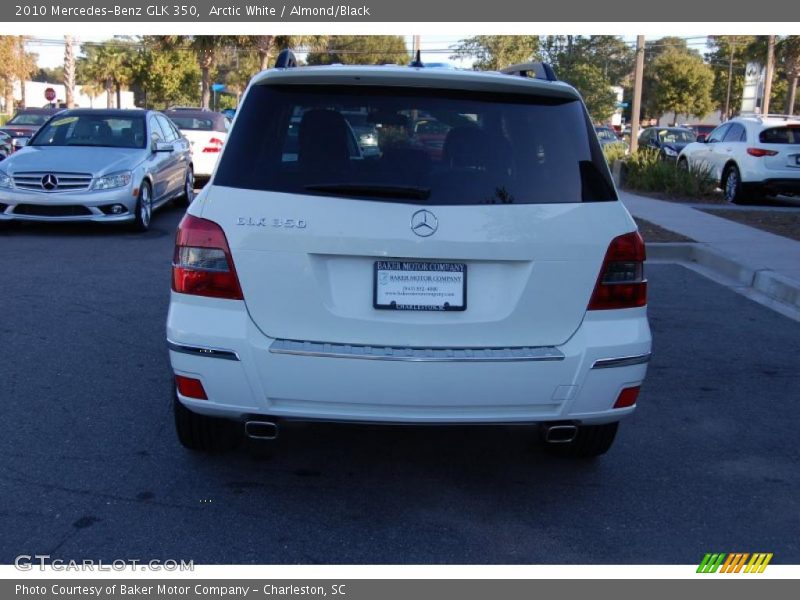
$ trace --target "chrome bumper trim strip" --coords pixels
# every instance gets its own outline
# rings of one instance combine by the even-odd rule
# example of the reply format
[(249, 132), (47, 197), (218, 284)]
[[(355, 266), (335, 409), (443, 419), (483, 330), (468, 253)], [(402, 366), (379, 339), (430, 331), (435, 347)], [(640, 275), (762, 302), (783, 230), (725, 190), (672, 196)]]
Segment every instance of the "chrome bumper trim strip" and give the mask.
[(473, 348), (455, 348), (451, 349), (435, 348), (393, 347), (328, 343), (275, 339), (270, 347), (270, 353), (318, 357), (421, 362), (500, 362), (523, 361), (564, 361), (565, 355), (554, 347)]

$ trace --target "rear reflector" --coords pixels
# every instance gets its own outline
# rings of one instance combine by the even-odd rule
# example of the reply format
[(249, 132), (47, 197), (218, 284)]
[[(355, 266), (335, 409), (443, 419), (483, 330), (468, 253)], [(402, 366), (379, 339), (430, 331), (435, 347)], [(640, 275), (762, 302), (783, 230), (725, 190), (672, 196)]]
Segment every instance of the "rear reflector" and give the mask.
[(747, 149), (747, 153), (752, 156), (756, 157), (773, 156), (778, 154), (778, 151), (764, 149), (762, 148), (752, 147)]
[(206, 393), (200, 380), (192, 378), (176, 375), (175, 380), (178, 391), (181, 395), (189, 398), (201, 400), (208, 400)]
[(221, 227), (214, 222), (187, 214), (182, 220), (177, 231), (172, 274), (172, 289), (179, 293), (226, 299), (243, 300), (242, 293), (227, 240)]
[(644, 278), (645, 245), (641, 235), (636, 231), (613, 238), (608, 248), (587, 310), (603, 310), (641, 307), (647, 304), (647, 284)]
[(613, 407), (614, 409), (630, 407), (635, 405), (640, 391), (640, 386), (635, 386), (637, 387), (626, 388), (621, 391)]

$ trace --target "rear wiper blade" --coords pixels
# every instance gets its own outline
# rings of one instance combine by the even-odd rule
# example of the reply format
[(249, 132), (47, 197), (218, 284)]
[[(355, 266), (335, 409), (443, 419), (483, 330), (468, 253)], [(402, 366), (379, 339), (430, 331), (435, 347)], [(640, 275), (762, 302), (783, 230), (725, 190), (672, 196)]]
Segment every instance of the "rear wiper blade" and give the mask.
[(310, 184), (303, 187), (308, 190), (341, 194), (365, 196), (373, 196), (385, 198), (397, 198), (417, 200), (423, 201), (428, 199), (431, 192), (430, 188), (418, 186), (392, 185), (360, 184), (356, 183), (333, 183), (329, 184)]

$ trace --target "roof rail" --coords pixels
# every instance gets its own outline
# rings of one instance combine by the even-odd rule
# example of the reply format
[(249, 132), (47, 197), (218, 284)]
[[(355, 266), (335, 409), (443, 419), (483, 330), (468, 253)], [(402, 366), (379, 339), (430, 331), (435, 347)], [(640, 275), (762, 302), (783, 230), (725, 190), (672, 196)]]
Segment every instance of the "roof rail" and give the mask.
[(737, 116), (744, 117), (753, 117), (765, 119), (766, 118), (774, 118), (788, 120), (800, 120), (800, 115), (792, 115), (773, 113), (764, 114), (755, 112), (742, 112)]
[(289, 49), (283, 49), (279, 54), (275, 62), (274, 68), (293, 68), (297, 67), (297, 63), (296, 58), (293, 52)]
[(551, 65), (545, 62), (531, 62), (529, 63), (523, 63), (512, 65), (500, 70), (500, 73), (511, 75), (526, 77), (532, 76), (533, 78), (550, 81), (559, 81)]

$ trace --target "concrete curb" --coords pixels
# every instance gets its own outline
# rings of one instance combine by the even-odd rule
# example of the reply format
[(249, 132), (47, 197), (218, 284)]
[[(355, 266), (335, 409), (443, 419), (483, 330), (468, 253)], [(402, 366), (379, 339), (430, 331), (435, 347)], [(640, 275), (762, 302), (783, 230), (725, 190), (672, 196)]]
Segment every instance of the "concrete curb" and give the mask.
[(732, 280), (744, 287), (752, 289), (775, 301), (785, 304), (794, 309), (800, 310), (800, 283), (777, 273), (768, 268), (762, 268), (740, 262), (711, 249), (707, 245), (700, 243), (657, 243), (647, 245), (647, 260), (670, 262), (688, 262), (695, 263), (727, 279)]

